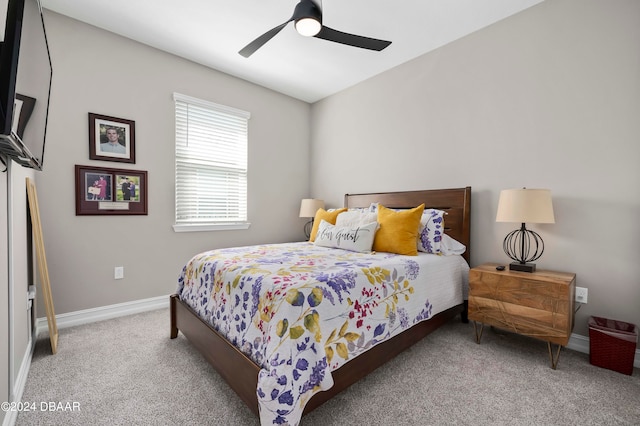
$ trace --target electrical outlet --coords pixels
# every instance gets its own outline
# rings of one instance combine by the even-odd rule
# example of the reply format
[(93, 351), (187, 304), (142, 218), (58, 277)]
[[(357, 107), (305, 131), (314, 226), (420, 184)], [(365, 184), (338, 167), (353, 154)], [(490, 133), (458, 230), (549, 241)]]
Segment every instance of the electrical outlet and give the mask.
[(586, 288), (580, 287), (576, 287), (575, 292), (575, 301), (581, 303), (586, 304), (588, 299), (588, 289)]
[(121, 267), (115, 267), (114, 274), (114, 279), (123, 279), (124, 277), (124, 267), (120, 266)]

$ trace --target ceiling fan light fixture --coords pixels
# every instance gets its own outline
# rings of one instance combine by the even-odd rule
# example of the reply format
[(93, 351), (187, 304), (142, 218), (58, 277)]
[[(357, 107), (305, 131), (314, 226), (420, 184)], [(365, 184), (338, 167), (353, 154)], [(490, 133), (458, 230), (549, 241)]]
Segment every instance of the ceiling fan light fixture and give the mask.
[(323, 18), (320, 0), (300, 0), (295, 8), (292, 16), (285, 22), (275, 27), (256, 38), (237, 53), (246, 58), (250, 57), (257, 50), (279, 33), (283, 28), (293, 21), (297, 32), (303, 36), (314, 37), (333, 42), (355, 47), (377, 51), (381, 51), (391, 44), (391, 42), (353, 34), (342, 32), (323, 25)]
[(299, 19), (295, 22), (295, 27), (298, 33), (301, 35), (309, 37), (314, 36), (320, 32), (322, 26), (320, 22), (316, 19), (312, 17), (307, 17)]

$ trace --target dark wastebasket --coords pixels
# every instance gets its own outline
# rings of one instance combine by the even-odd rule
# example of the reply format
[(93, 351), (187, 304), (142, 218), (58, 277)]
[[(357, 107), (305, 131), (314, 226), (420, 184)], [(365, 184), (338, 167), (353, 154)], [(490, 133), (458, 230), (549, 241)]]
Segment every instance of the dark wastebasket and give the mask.
[(616, 371), (628, 375), (632, 375), (633, 371), (633, 365), (637, 341), (638, 331), (638, 327), (633, 324), (615, 320), (591, 316), (588, 321), (589, 327), (590, 349), (590, 364)]

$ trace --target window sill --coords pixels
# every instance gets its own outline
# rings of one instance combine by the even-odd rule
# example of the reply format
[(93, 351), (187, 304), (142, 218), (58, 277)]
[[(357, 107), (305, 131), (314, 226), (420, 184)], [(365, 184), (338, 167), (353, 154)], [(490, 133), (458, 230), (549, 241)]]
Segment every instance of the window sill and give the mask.
[(248, 229), (252, 225), (248, 222), (243, 223), (216, 224), (193, 224), (187, 225), (183, 224), (177, 225), (173, 225), (174, 232), (199, 232), (214, 231), (235, 230), (239, 230)]

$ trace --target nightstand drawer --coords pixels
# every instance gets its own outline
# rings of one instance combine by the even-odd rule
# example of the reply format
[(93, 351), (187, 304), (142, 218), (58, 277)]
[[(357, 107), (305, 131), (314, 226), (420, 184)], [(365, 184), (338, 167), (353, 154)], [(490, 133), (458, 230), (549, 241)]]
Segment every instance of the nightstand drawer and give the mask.
[(568, 342), (571, 328), (571, 319), (569, 314), (556, 312), (552, 310), (531, 308), (513, 303), (503, 302), (485, 298), (469, 296), (469, 319), (498, 327), (503, 329), (565, 346)]

